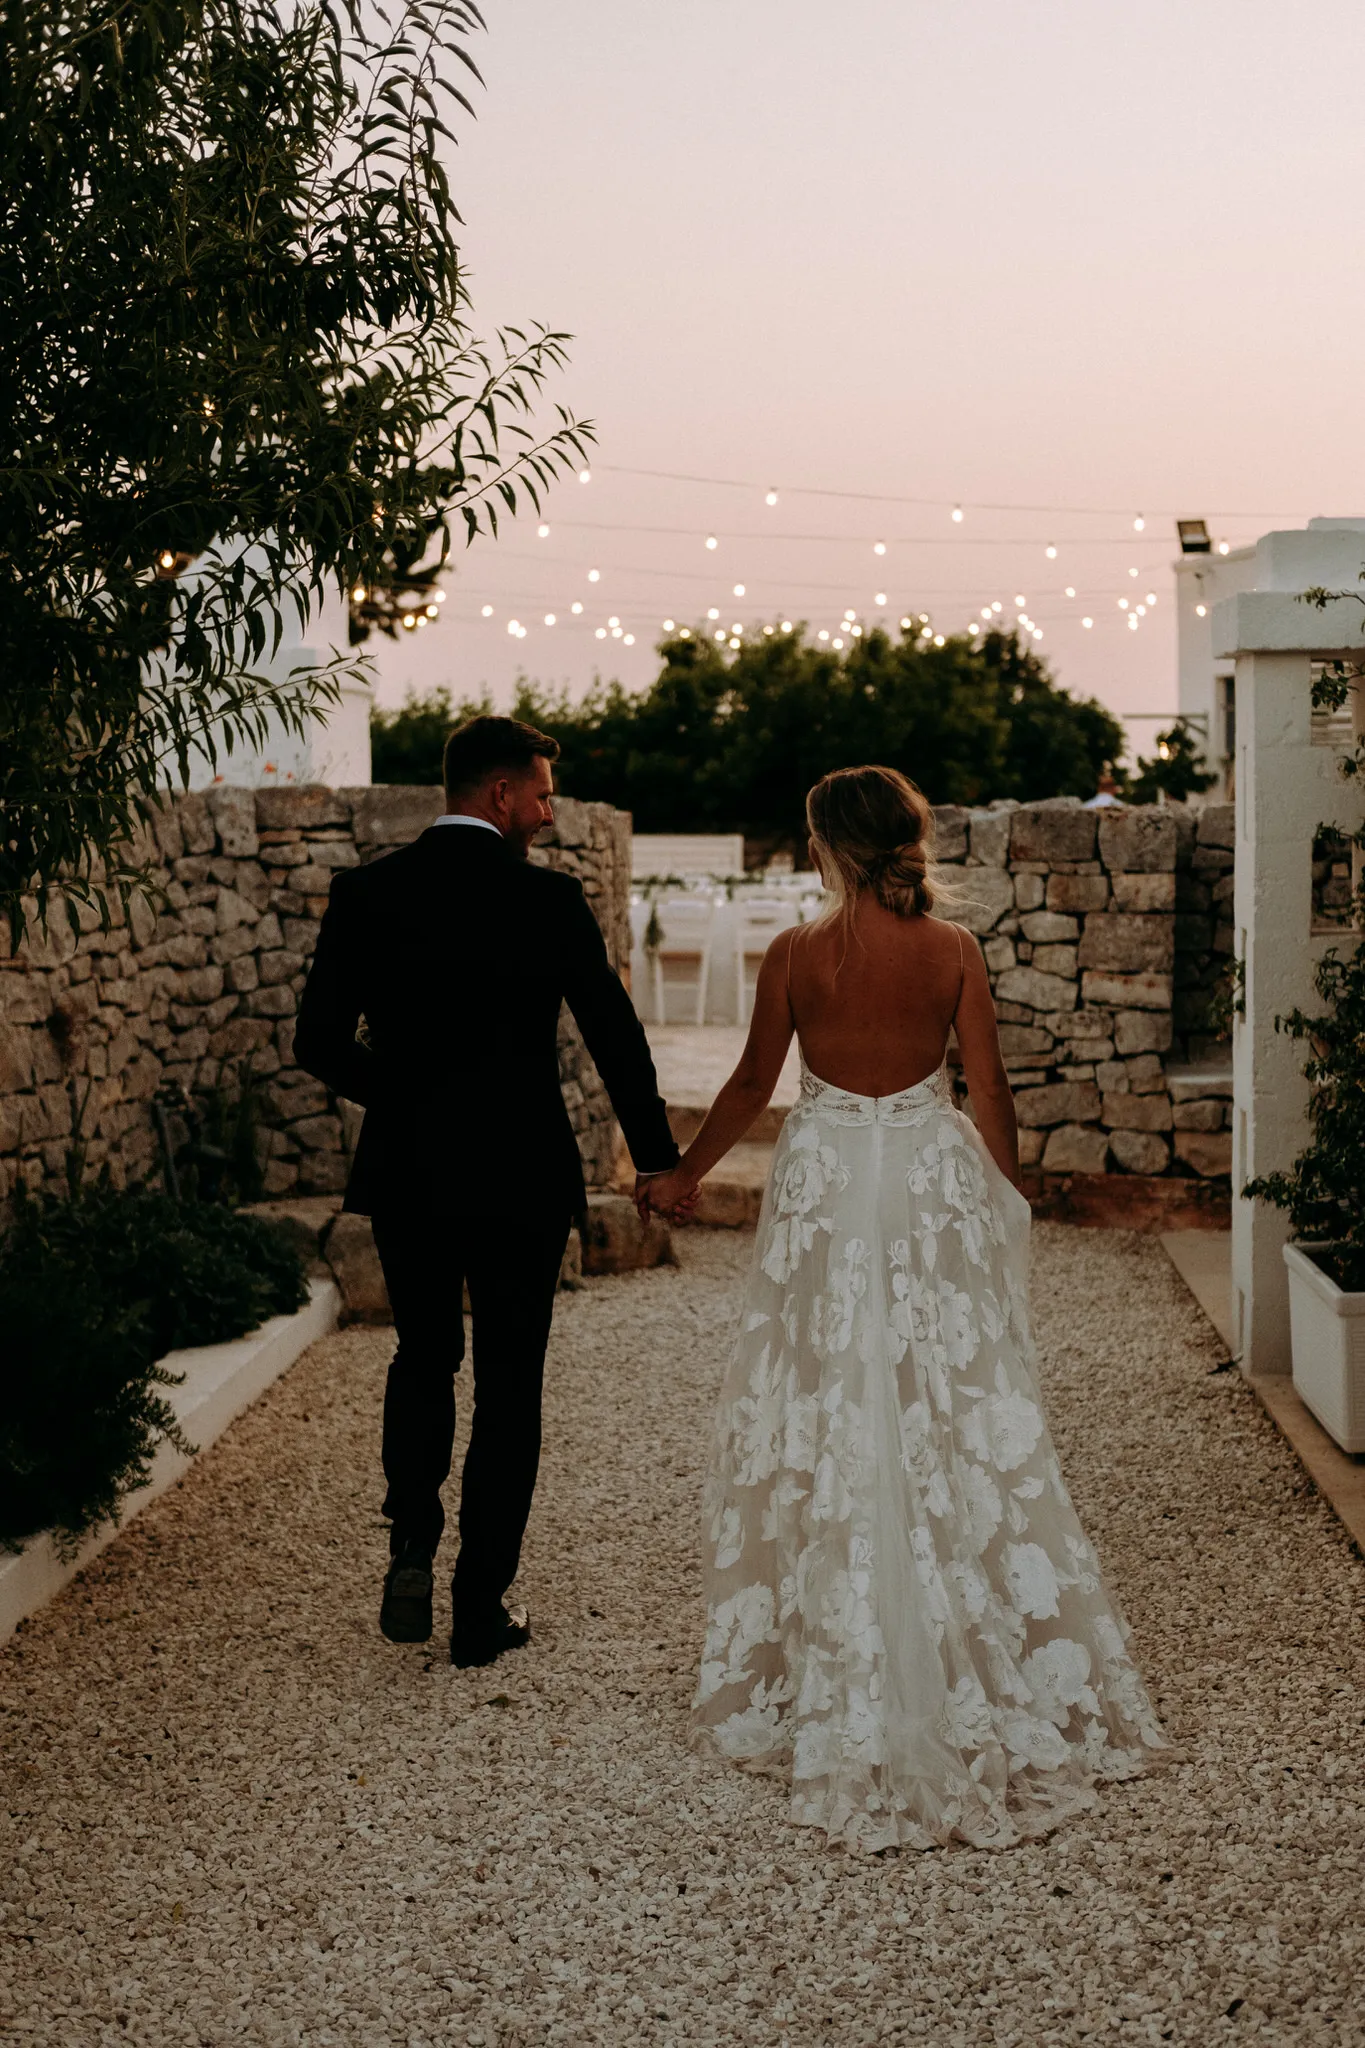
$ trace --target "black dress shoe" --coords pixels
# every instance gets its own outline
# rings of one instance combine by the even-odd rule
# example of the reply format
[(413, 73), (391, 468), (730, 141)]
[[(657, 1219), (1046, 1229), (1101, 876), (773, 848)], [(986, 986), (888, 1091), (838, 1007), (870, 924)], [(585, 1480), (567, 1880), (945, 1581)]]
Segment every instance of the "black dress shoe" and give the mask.
[(433, 1589), (432, 1556), (418, 1546), (408, 1545), (393, 1555), (385, 1577), (380, 1619), (381, 1631), (390, 1641), (412, 1643), (428, 1641), (433, 1631), (432, 1597)]
[(523, 1647), (530, 1639), (531, 1631), (528, 1611), (524, 1606), (508, 1607), (500, 1605), (489, 1620), (472, 1626), (457, 1618), (452, 1630), (450, 1649), (451, 1663), (457, 1667), (468, 1668), (492, 1664), (502, 1653)]

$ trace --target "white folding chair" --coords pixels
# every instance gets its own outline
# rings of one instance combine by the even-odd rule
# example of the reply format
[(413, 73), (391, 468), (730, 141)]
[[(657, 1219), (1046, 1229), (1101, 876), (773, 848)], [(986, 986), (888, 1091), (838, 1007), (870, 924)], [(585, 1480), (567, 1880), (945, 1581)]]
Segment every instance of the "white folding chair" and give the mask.
[(736, 1024), (747, 1025), (751, 1013), (758, 968), (771, 940), (780, 932), (801, 921), (799, 900), (793, 894), (735, 892), (736, 927), (735, 936)]
[(656, 897), (652, 906), (660, 935), (651, 955), (654, 1021), (662, 1025), (669, 1022), (667, 998), (670, 989), (680, 989), (690, 997), (691, 1021), (700, 1026), (705, 1020), (716, 900), (710, 892), (666, 893)]

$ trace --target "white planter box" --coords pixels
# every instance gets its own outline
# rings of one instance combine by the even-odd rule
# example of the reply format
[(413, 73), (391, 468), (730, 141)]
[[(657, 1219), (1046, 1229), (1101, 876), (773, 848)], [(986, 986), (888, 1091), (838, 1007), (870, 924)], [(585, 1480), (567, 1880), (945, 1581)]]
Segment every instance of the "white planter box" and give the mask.
[[(340, 1299), (335, 1281), (312, 1280), (307, 1303), (296, 1314), (273, 1317), (248, 1336), (221, 1344), (172, 1352), (163, 1362), (168, 1370), (186, 1375), (182, 1386), (161, 1390), (197, 1451), (202, 1453), (312, 1342), (337, 1327)], [(0, 1553), (0, 1642), (12, 1634), (19, 1622), (49, 1601), (120, 1533), (120, 1525), (107, 1521), (88, 1536), (73, 1556), (62, 1558), (48, 1533), (33, 1536), (18, 1554)], [(193, 1460), (162, 1441), (154, 1457), (148, 1483), (125, 1498), (120, 1512), (124, 1523), (182, 1476)]]
[(1342, 1449), (1353, 1454), (1365, 1453), (1365, 1293), (1346, 1293), (1308, 1256), (1316, 1247), (1284, 1246), (1288, 1278), (1294, 1387), (1301, 1399)]

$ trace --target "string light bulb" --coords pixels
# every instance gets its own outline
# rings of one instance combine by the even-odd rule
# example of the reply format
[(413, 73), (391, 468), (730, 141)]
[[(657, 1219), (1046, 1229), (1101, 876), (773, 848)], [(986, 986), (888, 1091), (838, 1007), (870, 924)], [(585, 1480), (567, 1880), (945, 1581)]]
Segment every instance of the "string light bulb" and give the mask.
[(351, 591), (352, 603), (362, 604), (366, 601), (367, 593), (365, 584), (357, 584)]
[(683, 639), (687, 639), (691, 637), (691, 629), (683, 625), (679, 630), (679, 637)]
[(952, 508), (951, 517), (954, 523), (962, 523), (965, 516), (963, 508), (959, 505)]
[(887, 551), (885, 541), (878, 540), (873, 545), (873, 551), (876, 556), (884, 556)]
[(842, 638), (836, 636), (832, 641), (832, 647), (838, 650), (842, 650), (844, 646), (844, 642)]
[(821, 641), (828, 641), (830, 637), (829, 631), (822, 629), (817, 632), (817, 639)]
[(1074, 598), (1076, 595), (1076, 590), (1074, 586), (1066, 586), (1064, 595), (1068, 598)]
[(714, 640), (718, 643), (723, 643), (728, 637), (723, 629), (717, 629), (713, 636)]
[(550, 612), (544, 615), (544, 624), (548, 627), (553, 627), (557, 622), (557, 617), (555, 613)]
[(635, 635), (628, 633), (623, 636), (623, 645), (632, 647), (635, 643)]
[(1117, 601), (1119, 610), (1127, 611), (1129, 607), (1129, 601), (1125, 598), (1121, 598)]
[(1139, 574), (1138, 568), (1134, 566), (1129, 568), (1128, 573), (1130, 577), (1135, 579)]
[(591, 469), (583, 468), (578, 473), (578, 480), (581, 484), (585, 485), (590, 483), (592, 479)]
[(619, 627), (621, 623), (619, 616), (612, 615), (608, 620), (608, 626), (613, 629)]
[(708, 620), (713, 621), (718, 620), (719, 616), (719, 612), (718, 608), (713, 607), (708, 609), (707, 616)]
[(1084, 629), (1092, 629), (1094, 623), (1093, 618), (1089, 616), (1084, 616), (1081, 621), (1081, 624)]
[(933, 644), (937, 647), (943, 647), (945, 644), (945, 637), (941, 634), (933, 635)]
[(1133, 531), (1140, 533), (1145, 530), (1145, 518), (1140, 514), (1133, 519)]
[(537, 529), (538, 538), (544, 538), (549, 537), (550, 531), (550, 526), (546, 523), (542, 522)]
[(884, 607), (887, 602), (887, 594), (883, 592), (874, 593), (874, 603), (879, 607)]
[(769, 489), (765, 497), (765, 502), (768, 507), (776, 506), (778, 502), (778, 493), (773, 489)]
[(673, 632), (675, 629), (675, 623), (671, 618), (667, 618), (662, 621), (663, 630), (667, 632)]
[(1146, 604), (1150, 607), (1155, 607), (1157, 603), (1157, 598), (1154, 593), (1148, 592), (1145, 598)]
[(576, 616), (581, 614), (583, 610), (582, 602), (576, 601), (571, 605), (571, 613)]
[(158, 564), (164, 571), (173, 568), (175, 561), (175, 554), (170, 550), (162, 550), (158, 556)]
[(428, 619), (435, 619), (439, 614), (438, 607), (435, 602), (430, 602), (425, 608), (425, 614)]
[(519, 632), (519, 623), (515, 618), (508, 621), (507, 632), (511, 635), (516, 636)]
[(733, 588), (733, 594), (737, 597), (743, 597), (746, 593), (746, 586), (741, 583), (737, 583)]
[(600, 627), (595, 630), (595, 637), (600, 640), (607, 637), (607, 631), (605, 627)]
[(1226, 541), (1221, 541), (1218, 545), (1218, 553), (1225, 556), (1229, 553), (1229, 548), (1230, 544)]
[(485, 618), (493, 616), (494, 612), (494, 607), (490, 604), (485, 604), (481, 609), (481, 616)]
[(781, 629), (784, 633), (788, 633), (792, 631), (793, 627), (792, 621), (784, 619), (781, 623)]
[(708, 535), (705, 540), (705, 547), (709, 550), (714, 551), (718, 546), (718, 538), (714, 535)]
[(447, 593), (443, 590), (438, 589), (434, 593), (433, 600), (438, 606), (444, 603), (446, 598)]
[(587, 573), (587, 580), (591, 583), (597, 583), (600, 579), (600, 570), (592, 567)]
[(1201, 603), (1195, 606), (1196, 615), (1202, 618), (1207, 615), (1207, 606)]
[(1026, 605), (1027, 599), (1025, 594), (1016, 593), (1015, 602), (1017, 606), (1022, 607)]
[(908, 614), (900, 619), (900, 627), (903, 631), (909, 629), (914, 622)]
[(1058, 552), (1055, 544), (1048, 544), (1045, 550), (1046, 559), (1055, 560)]

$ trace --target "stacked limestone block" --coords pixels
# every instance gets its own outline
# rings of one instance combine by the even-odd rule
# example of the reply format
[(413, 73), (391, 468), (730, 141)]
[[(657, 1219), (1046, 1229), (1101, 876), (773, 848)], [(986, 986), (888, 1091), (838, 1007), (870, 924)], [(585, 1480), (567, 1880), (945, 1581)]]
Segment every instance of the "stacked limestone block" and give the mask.
[(1226, 1011), (1229, 969), (1234, 952), (1233, 896), (1234, 886), (1234, 807), (1230, 804), (1206, 807), (1193, 818), (1177, 811), (1180, 830), (1176, 884), (1176, 965), (1173, 1023), (1176, 1047), (1196, 1059), (1228, 1055), (1227, 1045), (1218, 1039), (1220, 1005)]
[[(64, 1187), (74, 1116), (79, 1119), (89, 1171), (107, 1164), (119, 1185), (156, 1178), (161, 1160), (152, 1100), (168, 1084), (192, 1091), (237, 1087), (244, 1061), (264, 1089), (266, 1194), (336, 1195), (344, 1186), (359, 1116), (293, 1063), (296, 1011), (335, 871), (382, 855), (417, 836), (442, 809), (440, 788), (380, 787), (344, 790), (299, 786), (257, 791), (224, 786), (171, 800), (156, 817), (149, 846), (162, 896), (155, 908), (136, 902), (126, 923), (116, 905), (108, 932), (85, 913), (79, 938), (69, 932), (59, 911), (46, 938), (36, 934), (0, 959), (0, 1199), (8, 1198), (19, 1178), (33, 1188)], [(556, 800), (556, 830), (534, 858), (580, 876), (615, 964), (629, 958), (630, 819), (606, 806)], [(619, 1138), (606, 1093), (576, 1032), (567, 1020), (561, 1028), (562, 1076), (590, 1187), (609, 1185)]]
[[(1178, 958), (1178, 878), (1199, 851), (1199, 826), (1192, 812), (1159, 806), (1089, 810), (1073, 799), (972, 811), (946, 806), (937, 812), (938, 850), (959, 896), (942, 907), (980, 938), (999, 1013), (1002, 1045), (1015, 1093), (1023, 1163), (1045, 1172), (1222, 1175), (1231, 1171), (1225, 1084), (1217, 1078), (1180, 1082), (1176, 1101), (1165, 1068), (1174, 1040), (1173, 1017)], [(1208, 915), (1197, 931), (1196, 974), (1203, 974), (1215, 935)], [(1215, 846), (1216, 870), (1221, 881), (1223, 849)]]

